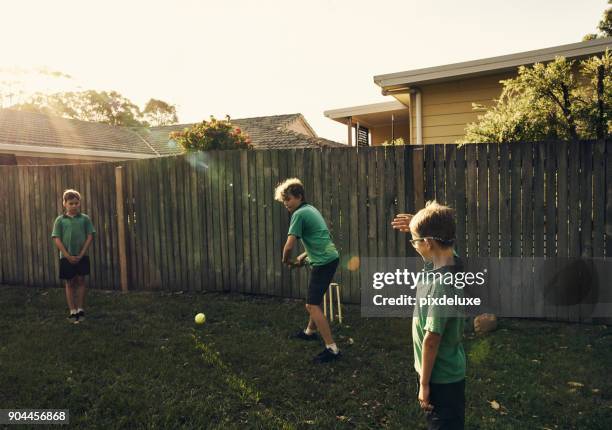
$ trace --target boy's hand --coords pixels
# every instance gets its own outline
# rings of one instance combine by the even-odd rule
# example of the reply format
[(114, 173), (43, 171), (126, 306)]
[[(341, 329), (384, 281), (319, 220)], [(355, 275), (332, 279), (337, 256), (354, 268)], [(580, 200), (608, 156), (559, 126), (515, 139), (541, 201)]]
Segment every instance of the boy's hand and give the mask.
[(300, 262), (297, 258), (296, 260), (289, 261), (287, 264), (291, 269), (295, 268), (299, 268), (303, 266), (304, 264), (304, 262)]
[(410, 222), (414, 215), (412, 214), (408, 214), (400, 213), (402, 214), (397, 214), (391, 224), (393, 228), (400, 231), (401, 232), (407, 233), (411, 230), (409, 230), (409, 226)]
[(283, 259), (281, 263), (291, 268), (295, 267), (295, 263), (290, 259)]
[(301, 254), (303, 255), (298, 256), (296, 260), (296, 263), (297, 267), (301, 267), (305, 265), (307, 256), (306, 254)]
[(421, 409), (425, 411), (432, 411), (434, 407), (430, 403), (430, 387), (427, 383), (427, 385), (420, 384), (418, 399)]
[(79, 262), (80, 258), (73, 256), (70, 255), (66, 257), (68, 261), (72, 264), (77, 264)]

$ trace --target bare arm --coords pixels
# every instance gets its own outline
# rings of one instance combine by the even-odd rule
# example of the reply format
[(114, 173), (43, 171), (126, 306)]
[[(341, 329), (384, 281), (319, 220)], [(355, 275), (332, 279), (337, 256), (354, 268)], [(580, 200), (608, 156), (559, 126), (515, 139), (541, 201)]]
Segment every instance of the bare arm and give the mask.
[(288, 264), (290, 260), (291, 253), (297, 242), (297, 238), (293, 235), (289, 235), (283, 250), (282, 263), (284, 264)]
[(423, 341), (422, 358), (422, 367), (421, 384), (429, 385), (431, 375), (440, 344), (441, 335), (433, 332), (427, 331)]
[(67, 257), (71, 255), (70, 254), (67, 250), (59, 237), (55, 237), (53, 238), (55, 246), (59, 249), (62, 254), (63, 255)]
[(87, 238), (78, 256), (79, 260), (80, 259), (84, 256), (87, 251), (93, 240), (93, 235), (88, 233)]
[(433, 332), (427, 331), (423, 341), (422, 356), (422, 366), (420, 378), (419, 401), (422, 409), (427, 410), (431, 410), (434, 408), (430, 403), (430, 379), (438, 351), (441, 339), (441, 335)]

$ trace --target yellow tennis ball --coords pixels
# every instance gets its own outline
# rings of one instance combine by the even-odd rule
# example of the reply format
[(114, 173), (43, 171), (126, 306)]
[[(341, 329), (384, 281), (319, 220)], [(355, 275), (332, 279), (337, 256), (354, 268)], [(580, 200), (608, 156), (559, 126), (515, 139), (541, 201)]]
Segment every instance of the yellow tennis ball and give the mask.
[(195, 317), (195, 322), (198, 324), (204, 324), (206, 318), (204, 313), (198, 313)]

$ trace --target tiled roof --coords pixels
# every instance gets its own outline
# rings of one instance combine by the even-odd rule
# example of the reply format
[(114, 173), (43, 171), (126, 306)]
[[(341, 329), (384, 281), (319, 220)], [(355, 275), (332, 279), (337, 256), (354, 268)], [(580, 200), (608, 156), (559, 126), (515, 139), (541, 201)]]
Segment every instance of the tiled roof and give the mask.
[(157, 155), (147, 143), (131, 130), (124, 127), (116, 127), (104, 124), (94, 123), (49, 116), (41, 114), (7, 109), (0, 109), (0, 143), (10, 144), (65, 148), (110, 151)]
[[(248, 134), (252, 141), (254, 149), (290, 149), (309, 148), (325, 146), (346, 146), (337, 142), (288, 130), (287, 127), (295, 121), (301, 120), (307, 123), (301, 114), (282, 115), (235, 119), (231, 119), (231, 123)], [(190, 127), (195, 124), (180, 124), (170, 126), (156, 127), (143, 131), (148, 134), (145, 137), (156, 150), (162, 154), (177, 154), (183, 151), (170, 139), (169, 134), (174, 131), (179, 131)]]
[[(182, 148), (169, 138), (170, 132), (185, 129), (194, 124), (185, 124), (148, 128), (138, 128), (116, 127), (105, 124), (86, 122), (9, 109), (0, 109), (0, 143), (65, 148), (74, 148), (156, 155), (173, 155), (182, 153)], [(343, 146), (345, 145), (312, 135), (307, 135), (288, 129), (289, 126), (303, 120), (304, 129), (312, 130), (301, 114), (271, 116), (237, 119), (231, 119), (232, 124), (239, 127), (249, 135), (255, 149), (271, 149), (308, 148), (326, 146)]]

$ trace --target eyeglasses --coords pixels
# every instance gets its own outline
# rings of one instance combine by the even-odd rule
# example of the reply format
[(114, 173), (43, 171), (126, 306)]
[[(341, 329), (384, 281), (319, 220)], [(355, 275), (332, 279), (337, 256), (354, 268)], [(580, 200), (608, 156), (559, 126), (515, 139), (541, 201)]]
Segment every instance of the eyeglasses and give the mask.
[(413, 247), (416, 247), (418, 242), (423, 241), (427, 239), (431, 239), (439, 241), (443, 243), (446, 243), (450, 241), (437, 237), (424, 237), (422, 238), (410, 239), (410, 243), (411, 243)]

